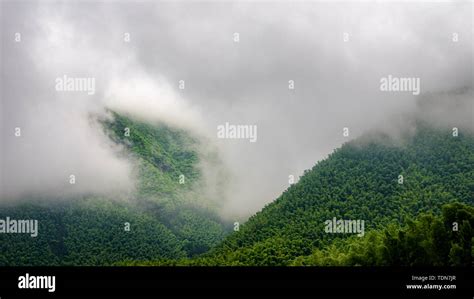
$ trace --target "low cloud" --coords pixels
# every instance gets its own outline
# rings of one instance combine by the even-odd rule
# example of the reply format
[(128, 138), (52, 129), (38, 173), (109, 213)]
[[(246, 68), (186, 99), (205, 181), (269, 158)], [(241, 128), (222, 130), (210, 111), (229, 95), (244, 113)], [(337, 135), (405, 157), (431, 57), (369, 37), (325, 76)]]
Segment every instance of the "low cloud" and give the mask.
[[(39, 4), (3, 2), (2, 38), (4, 42), (2, 91), (3, 111), (3, 180), (9, 194), (56, 190), (64, 192), (65, 176), (74, 171), (81, 174), (82, 192), (106, 192), (110, 185), (131, 187), (130, 162), (116, 154), (121, 150), (100, 133), (90, 115), (105, 115), (107, 107), (154, 124), (160, 121), (192, 131), (217, 148), (222, 163), (226, 168), (226, 190), (221, 192), (222, 214), (233, 219), (245, 218), (276, 198), (289, 184), (289, 175), (299, 176), (343, 143), (374, 129), (386, 129), (399, 134), (406, 117), (416, 114), (437, 124), (472, 126), (472, 98), (466, 97), (466, 109), (455, 115), (450, 108), (433, 109), (422, 99), (444, 97), (447, 103), (459, 96), (448, 93), (466, 88), (472, 96), (472, 3), (387, 2), (365, 2), (347, 3), (262, 1), (216, 2), (147, 2), (77, 3), (45, 2)], [(54, 91), (54, 78), (65, 75), (97, 78), (95, 95), (58, 93)], [(217, 127), (225, 123), (257, 126), (258, 141), (217, 138)], [(385, 92), (380, 90), (380, 79), (390, 76), (419, 79), (419, 92)], [(21, 139), (11, 137), (15, 126), (24, 128)], [(12, 42), (15, 31), (23, 33), (21, 43)], [(349, 128), (349, 136), (343, 136), (343, 128)], [(239, 42), (234, 42), (235, 33), (239, 33)], [(289, 89), (289, 80), (294, 82), (294, 89)], [(185, 81), (184, 89), (179, 88), (180, 81)], [(130, 41), (123, 41), (126, 33)]]

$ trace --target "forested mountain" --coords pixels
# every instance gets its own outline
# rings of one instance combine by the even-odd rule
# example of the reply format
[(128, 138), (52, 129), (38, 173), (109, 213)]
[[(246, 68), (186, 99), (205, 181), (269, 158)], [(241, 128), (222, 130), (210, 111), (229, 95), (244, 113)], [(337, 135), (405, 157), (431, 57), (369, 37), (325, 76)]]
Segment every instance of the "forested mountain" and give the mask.
[[(251, 218), (209, 254), (212, 258), (200, 262), (209, 263), (240, 265), (287, 265), (302, 263), (312, 263), (311, 255), (323, 253), (314, 250), (337, 244), (339, 240), (354, 235), (348, 234), (331, 234), (325, 232), (325, 221), (335, 218), (344, 219), (364, 220), (366, 232), (375, 229), (379, 230), (396, 225), (408, 225), (414, 216), (424, 212), (431, 212), (439, 216), (442, 206), (448, 203), (460, 202), (472, 206), (474, 202), (474, 137), (466, 132), (454, 137), (451, 130), (434, 129), (422, 123), (418, 123), (416, 133), (396, 141), (388, 136), (379, 134), (365, 137), (347, 143), (337, 149), (326, 159), (318, 163), (310, 170), (306, 171), (297, 183), (291, 186), (277, 199)], [(471, 216), (459, 220), (460, 224), (467, 220), (462, 229), (464, 234), (472, 236), (472, 209), (469, 209)], [(425, 230), (429, 234), (430, 227), (417, 226), (407, 229), (418, 234), (419, 242), (423, 242)], [(374, 234), (367, 234), (355, 244), (374, 238)], [(464, 243), (464, 249), (471, 255), (470, 244)], [(367, 246), (377, 246), (376, 242), (370, 241)], [(409, 260), (403, 263), (417, 263), (417, 260)], [(377, 264), (391, 263), (386, 260), (377, 262)], [(390, 229), (379, 234), (387, 234), (393, 231)], [(444, 222), (439, 218), (432, 218), (433, 221)], [(425, 224), (426, 217), (418, 220)], [(411, 253), (415, 257), (421, 253)], [(362, 262), (352, 262), (348, 264), (358, 264)], [(318, 261), (313, 264), (327, 263)], [(351, 237), (355, 240), (360, 237)], [(399, 228), (403, 232), (404, 228)]]
[(197, 165), (199, 158), (196, 149), (196, 140), (183, 131), (170, 128), (164, 125), (153, 126), (113, 113), (113, 118), (102, 121), (105, 132), (116, 142), (123, 145), (124, 153), (136, 164), (137, 187), (131, 198), (124, 200), (91, 196), (83, 196), (74, 198), (32, 199), (17, 205), (3, 205), (0, 209), (0, 219), (37, 219), (39, 224), (38, 237), (32, 237), (28, 234), (0, 234), (0, 265), (109, 265), (125, 261), (143, 261), (159, 258), (179, 258), (188, 257), (207, 251), (225, 236), (226, 227), (215, 213), (213, 205), (200, 190), (201, 180), (201, 173)]
[(319, 247), (314, 247), (311, 253), (300, 255), (301, 241), (297, 242), (283, 237), (273, 237), (257, 243), (253, 246), (234, 249), (220, 250), (194, 258), (172, 259), (163, 258), (144, 262), (126, 262), (121, 264), (130, 265), (151, 265), (220, 266), (226, 265), (235, 266), (382, 266), (472, 266), (473, 261), (474, 223), (474, 210), (472, 206), (456, 202), (442, 206), (442, 214), (423, 213), (415, 217), (406, 216), (404, 225), (393, 223), (368, 231), (363, 237), (353, 236), (335, 239)]
[(467, 266), (472, 266), (473, 259), (474, 215), (474, 207), (459, 203), (453, 203), (442, 206), (442, 215), (436, 215), (424, 213), (414, 218), (408, 217), (405, 225), (401, 227), (399, 225), (391, 224), (379, 230), (372, 230), (363, 238), (353, 237), (343, 240), (339, 240), (320, 249), (315, 249), (311, 255), (299, 257), (292, 261), (291, 265), (346, 266)]
[[(113, 118), (102, 121), (104, 129), (111, 139), (123, 147), (123, 151), (136, 165), (137, 187), (131, 199), (125, 200), (85, 196), (63, 201), (34, 201), (14, 206), (3, 206), (0, 210), (0, 218), (37, 219), (40, 225), (38, 237), (33, 238), (25, 234), (0, 234), (0, 265), (315, 265), (471, 265), (474, 221), (474, 136), (463, 131), (455, 137), (449, 129), (435, 129), (421, 122), (417, 123), (415, 133), (397, 139), (381, 134), (371, 134), (346, 143), (301, 176), (300, 180), (283, 192), (281, 196), (253, 216), (235, 232), (230, 233), (231, 225), (221, 222), (215, 212), (214, 203), (204, 198), (202, 174), (197, 166), (202, 156), (197, 150), (199, 141), (187, 133), (162, 125), (152, 126), (112, 112)], [(328, 233), (326, 222), (334, 219), (364, 221), (363, 233)], [(130, 231), (124, 228), (130, 223)]]
[[(305, 173), (296, 184), (292, 185), (278, 198), (252, 217), (210, 252), (197, 259), (176, 261), (162, 260), (151, 262), (146, 264), (223, 265), (451, 265), (471, 265), (472, 254), (474, 187), (474, 136), (464, 132), (454, 137), (451, 130), (434, 129), (423, 123), (418, 123), (416, 133), (396, 140), (384, 134), (368, 135), (345, 144)], [(325, 221), (334, 219), (364, 220), (365, 233), (362, 237), (347, 233), (327, 233)]]

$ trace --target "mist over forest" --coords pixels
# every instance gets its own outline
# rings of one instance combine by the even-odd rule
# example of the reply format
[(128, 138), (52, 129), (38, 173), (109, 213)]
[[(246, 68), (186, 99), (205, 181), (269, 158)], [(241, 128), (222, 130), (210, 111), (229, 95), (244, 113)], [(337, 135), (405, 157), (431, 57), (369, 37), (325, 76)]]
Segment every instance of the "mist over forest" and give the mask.
[[(187, 132), (196, 138), (201, 159), (200, 167), (206, 182), (201, 187), (217, 205), (222, 218), (244, 220), (278, 197), (289, 185), (290, 175), (296, 179), (342, 144), (363, 135), (384, 132), (398, 140), (415, 129), (415, 119), (450, 129), (457, 126), (461, 131), (473, 130), (472, 13), (469, 3), (392, 3), (258, 2), (139, 2), (88, 3), (8, 2), (2, 2), (1, 39), (16, 39), (15, 33), (21, 33), (21, 42), (3, 42), (2, 51), (1, 127), (2, 201), (20, 201), (29, 198), (53, 198), (62, 201), (89, 194), (125, 199), (131, 198), (137, 187), (136, 160), (124, 154), (124, 145), (112, 141), (101, 126), (100, 120), (113, 118), (111, 111), (151, 125), (163, 124)], [(226, 123), (258, 126), (258, 142), (216, 138), (216, 127)], [(380, 91), (380, 79), (388, 76), (420, 78), (420, 94)], [(56, 79), (66, 76), (95, 78), (95, 93), (59, 92), (55, 89)], [(68, 182), (70, 174), (75, 174), (78, 183), (72, 188)], [(15, 128), (21, 128), (21, 139), (13, 135)], [(343, 128), (349, 128), (349, 136), (343, 136)]]

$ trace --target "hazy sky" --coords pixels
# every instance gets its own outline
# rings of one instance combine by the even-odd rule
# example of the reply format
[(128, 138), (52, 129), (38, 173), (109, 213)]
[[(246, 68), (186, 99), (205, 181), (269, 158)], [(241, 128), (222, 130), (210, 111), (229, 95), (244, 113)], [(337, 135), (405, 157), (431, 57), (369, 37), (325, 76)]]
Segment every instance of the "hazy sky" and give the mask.
[[(94, 124), (93, 115), (104, 115), (106, 107), (127, 113), (150, 122), (163, 121), (207, 137), (209, 142), (218, 149), (231, 177), (223, 207), (223, 215), (248, 216), (276, 198), (288, 185), (288, 175), (298, 176), (343, 143), (375, 128), (393, 129), (392, 120), (415, 111), (417, 97), (409, 92), (381, 92), (380, 79), (386, 76), (420, 78), (421, 96), (431, 97), (454, 90), (472, 86), (473, 51), (472, 44), (472, 3), (402, 2), (381, 2), (265, 1), (205, 1), (152, 2), (112, 1), (103, 3), (47, 1), (36, 3), (3, 1), (1, 18), (2, 62), (1, 88), (2, 106), (2, 171), (4, 196), (15, 197), (31, 194), (56, 194), (127, 192), (132, 187), (131, 162), (117, 156), (120, 149), (109, 141)], [(64, 75), (75, 77), (92, 77), (96, 79), (96, 94), (56, 92), (55, 79)], [(258, 126), (258, 141), (216, 139), (216, 126), (226, 123)], [(473, 115), (471, 107), (454, 118), (468, 124)], [(68, 182), (70, 174), (77, 174), (77, 183), (72, 189)], [(14, 137), (14, 127), (22, 127), (22, 137)], [(343, 137), (343, 127), (349, 127), (350, 137)], [(294, 81), (295, 90), (288, 89), (289, 79)], [(185, 89), (178, 89), (180, 79), (185, 81)], [(21, 42), (15, 42), (15, 33), (21, 33)], [(129, 34), (130, 42), (124, 42), (124, 33)], [(472, 89), (462, 97), (472, 98)], [(235, 33), (239, 34), (239, 41), (235, 43)]]

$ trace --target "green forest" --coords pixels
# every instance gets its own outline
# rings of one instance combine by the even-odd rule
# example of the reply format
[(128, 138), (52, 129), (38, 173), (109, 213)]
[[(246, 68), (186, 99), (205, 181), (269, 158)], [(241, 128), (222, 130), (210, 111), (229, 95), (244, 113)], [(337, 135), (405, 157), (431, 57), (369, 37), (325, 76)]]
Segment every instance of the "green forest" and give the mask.
[[(136, 163), (137, 187), (132, 198), (125, 200), (92, 196), (84, 196), (65, 200), (53, 199), (32, 198), (19, 205), (3, 205), (0, 210), (0, 218), (9, 217), (13, 219), (36, 219), (39, 223), (39, 234), (35, 239), (26, 234), (0, 234), (0, 266), (35, 265), (111, 265), (126, 261), (146, 261), (159, 258), (178, 258), (191, 257), (207, 251), (221, 242), (231, 227), (219, 218), (211, 201), (207, 204), (198, 188), (201, 175), (196, 163), (198, 162), (197, 141), (183, 131), (173, 129), (164, 125), (151, 126), (114, 113), (112, 119), (102, 121), (105, 133), (114, 141), (123, 145), (125, 155)], [(182, 175), (185, 179), (185, 184), (179, 183)]]
[[(198, 139), (185, 131), (160, 124), (152, 125), (112, 112), (112, 117), (102, 121), (104, 133), (123, 148), (123, 155), (136, 162), (137, 189), (130, 200), (85, 196), (65, 200), (32, 198), (21, 204), (1, 206), (0, 218), (38, 219), (40, 232), (36, 238), (20, 234), (0, 234), (0, 266), (32, 265), (132, 265), (151, 266), (168, 265), (191, 266), (378, 266), (398, 265), (472, 266), (474, 230), (474, 136), (462, 132), (454, 137), (449, 129), (433, 128), (421, 122), (416, 123), (416, 133), (397, 140), (382, 134), (372, 133), (346, 143), (302, 174), (298, 182), (285, 189), (278, 198), (251, 217), (234, 232), (232, 223), (218, 216), (216, 202), (208, 199), (203, 191), (203, 175), (198, 166), (203, 156)], [(365, 233), (362, 237), (352, 234), (334, 234), (325, 232), (325, 221), (333, 218), (363, 220)]]

